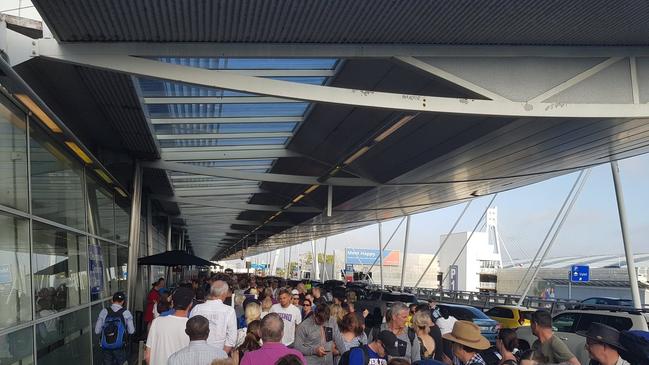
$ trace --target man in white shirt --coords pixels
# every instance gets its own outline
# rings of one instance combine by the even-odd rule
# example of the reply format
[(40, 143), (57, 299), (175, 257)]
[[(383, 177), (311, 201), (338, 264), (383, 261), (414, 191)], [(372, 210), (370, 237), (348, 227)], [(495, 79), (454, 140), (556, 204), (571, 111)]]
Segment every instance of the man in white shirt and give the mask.
[(294, 342), (296, 326), (300, 324), (302, 320), (300, 309), (291, 304), (291, 293), (285, 288), (279, 290), (279, 304), (274, 304), (271, 308), (270, 313), (277, 313), (284, 322), (284, 331), (281, 343), (287, 346), (291, 345)]
[(169, 356), (188, 345), (190, 341), (189, 336), (185, 333), (186, 323), (188, 319), (187, 315), (191, 307), (194, 294), (190, 288), (181, 288), (176, 289), (172, 296), (172, 302), (175, 313), (171, 315), (159, 317), (153, 320), (147, 339), (146, 344), (145, 359), (149, 365), (167, 365)]
[(237, 336), (237, 321), (235, 312), (233, 308), (224, 304), (223, 301), (227, 298), (229, 291), (229, 286), (225, 281), (217, 280), (212, 284), (210, 293), (212, 299), (196, 306), (191, 313), (191, 317), (201, 315), (209, 320), (209, 335), (207, 343), (218, 348), (222, 349), (228, 354), (236, 344)]

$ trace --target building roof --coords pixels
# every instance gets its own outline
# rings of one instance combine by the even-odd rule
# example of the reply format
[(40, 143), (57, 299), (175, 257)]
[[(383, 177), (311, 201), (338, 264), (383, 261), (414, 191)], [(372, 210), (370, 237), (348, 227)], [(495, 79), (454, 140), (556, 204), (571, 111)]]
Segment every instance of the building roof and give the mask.
[[(612, 255), (579, 256), (565, 256), (561, 257), (547, 258), (543, 264), (543, 268), (569, 268), (573, 265), (587, 265), (591, 268), (614, 268), (618, 267), (622, 268), (626, 268), (626, 259), (624, 255)], [(634, 262), (637, 267), (649, 267), (649, 253), (636, 253), (634, 256)], [(521, 266), (525, 267), (529, 266), (531, 259), (524, 260), (514, 260), (515, 264), (504, 264), (505, 268), (508, 268)]]
[[(627, 59), (604, 56), (553, 59), (532, 74), (528, 57), (516, 58), (521, 77), (537, 76), (531, 88), (523, 81), (506, 106), (523, 112), (508, 114), (497, 107), (477, 113), (464, 106), (493, 101), (495, 93), (476, 85), (475, 73), (456, 78), (444, 69), (478, 70), (464, 65), (467, 59), (429, 57), (411, 60), (396, 59), (391, 45), (570, 45), (592, 50), (589, 46), (624, 45), (640, 46), (649, 44), (649, 4), (639, 0), (629, 0), (624, 6), (601, 0), (546, 1), (524, 0), (465, 2), (402, 0), (317, 1), (281, 0), (182, 1), (168, 0), (106, 0), (89, 5), (85, 0), (36, 0), (32, 1), (59, 43), (43, 39), (32, 52), (38, 55), (15, 69), (96, 155), (103, 157), (109, 169), (128, 186), (135, 158), (146, 166), (146, 193), (187, 229), (194, 252), (204, 258), (239, 257), (242, 250), (252, 255), (365, 226), (380, 221), (447, 206), (649, 151), (649, 124), (642, 113), (649, 87), (640, 81), (636, 86), (638, 103), (612, 119), (590, 111), (623, 109), (583, 107), (577, 103), (626, 103), (627, 91), (617, 100), (583, 89), (579, 81), (606, 68), (606, 75), (593, 90), (615, 90), (607, 80), (630, 80)], [(124, 61), (102, 66), (65, 58), (111, 51)], [(229, 87), (181, 78), (184, 74), (247, 78)], [(491, 57), (480, 61), (497, 88), (505, 77), (489, 71), (494, 63), (502, 69), (502, 60)], [(144, 63), (157, 70), (175, 70), (168, 73), (116, 69)], [(386, 45), (382, 56), (363, 57), (368, 48)], [(553, 88), (537, 109), (526, 101), (545, 93)], [(307, 88), (311, 94), (284, 96), (288, 92)], [(567, 110), (567, 116), (546, 117), (547, 113)], [(335, 51), (349, 45), (353, 55)], [(265, 84), (274, 90), (249, 91)], [(326, 185), (335, 179), (351, 183)], [(334, 212), (326, 214), (329, 198)], [(351, 100), (336, 97), (343, 91)]]
[(141, 0), (131, 3), (120, 0), (104, 0), (90, 5), (84, 0), (32, 0), (59, 41), (133, 41), (172, 42), (275, 43), (377, 44), (382, 43), (396, 44), (491, 45), (649, 45), (649, 4), (642, 0), (627, 0), (620, 2), (604, 0), (504, 0), (462, 1), (434, 0), (343, 0), (321, 1), (285, 0), (199, 0), (187, 1), (165, 0)]

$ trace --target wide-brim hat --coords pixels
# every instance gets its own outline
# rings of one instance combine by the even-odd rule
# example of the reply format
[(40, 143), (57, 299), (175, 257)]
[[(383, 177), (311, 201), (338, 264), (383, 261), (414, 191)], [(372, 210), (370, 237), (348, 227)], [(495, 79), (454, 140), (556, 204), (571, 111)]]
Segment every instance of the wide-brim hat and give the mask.
[(485, 350), (491, 347), (490, 342), (482, 335), (478, 326), (472, 322), (460, 320), (460, 321), (455, 322), (452, 332), (443, 335), (443, 338), (453, 342), (458, 343), (477, 350)]
[(620, 332), (614, 328), (610, 326), (601, 323), (593, 322), (589, 327), (588, 331), (576, 331), (577, 334), (584, 337), (592, 339), (596, 341), (601, 342), (616, 348), (623, 351), (627, 351), (621, 344), (619, 339), (620, 337)]

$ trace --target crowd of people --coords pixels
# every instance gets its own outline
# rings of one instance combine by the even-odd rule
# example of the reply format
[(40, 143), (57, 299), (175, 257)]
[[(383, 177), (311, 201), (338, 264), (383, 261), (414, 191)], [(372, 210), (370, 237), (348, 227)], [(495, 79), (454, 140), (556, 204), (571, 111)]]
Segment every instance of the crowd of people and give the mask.
[[(264, 280), (254, 277), (221, 274), (179, 285), (169, 294), (162, 279), (155, 282), (148, 296), (144, 321), (147, 329), (145, 359), (148, 365), (178, 365), (183, 364), (216, 365), (296, 364), (309, 365), (399, 365), (410, 364), (433, 365), (507, 365), (560, 364), (581, 365), (563, 342), (553, 334), (550, 313), (542, 310), (535, 312), (531, 320), (531, 330), (538, 339), (529, 351), (520, 351), (515, 329), (501, 329), (494, 346), (482, 335), (479, 327), (468, 318), (455, 318), (437, 307), (433, 300), (423, 304), (392, 303), (372, 313), (357, 302), (352, 292), (328, 292), (319, 287), (309, 287), (300, 281), (291, 287), (276, 279)], [(594, 363), (604, 365), (628, 365), (620, 355), (619, 332), (603, 324), (593, 323), (588, 332), (581, 333), (586, 339), (586, 348)], [(94, 330), (102, 336), (102, 345), (114, 341), (104, 323), (114, 317), (124, 319), (124, 332), (134, 333), (132, 315), (121, 307), (124, 302), (124, 293), (115, 293), (112, 306), (101, 311)], [(125, 354), (118, 347), (104, 348), (105, 364), (123, 364)]]

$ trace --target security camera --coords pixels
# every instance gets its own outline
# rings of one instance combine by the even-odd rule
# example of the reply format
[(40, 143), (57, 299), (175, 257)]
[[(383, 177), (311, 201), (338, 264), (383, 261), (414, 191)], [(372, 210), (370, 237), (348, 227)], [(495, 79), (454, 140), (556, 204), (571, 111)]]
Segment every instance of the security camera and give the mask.
[(240, 259), (243, 261), (245, 258), (243, 254), (242, 254)]

